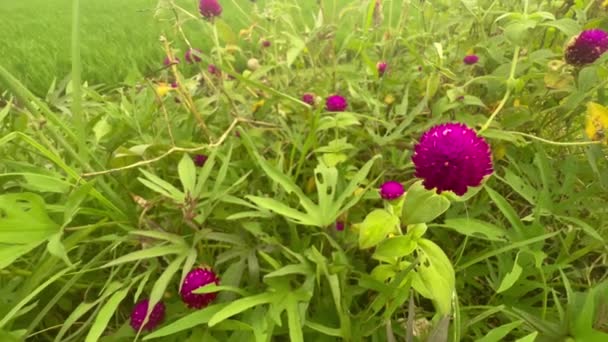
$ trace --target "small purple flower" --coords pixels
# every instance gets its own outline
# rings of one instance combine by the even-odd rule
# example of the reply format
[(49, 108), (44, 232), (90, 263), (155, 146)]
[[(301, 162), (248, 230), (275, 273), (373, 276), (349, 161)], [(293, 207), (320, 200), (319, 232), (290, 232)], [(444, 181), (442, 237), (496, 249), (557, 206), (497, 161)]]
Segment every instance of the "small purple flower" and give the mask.
[(262, 47), (267, 48), (271, 46), (271, 42), (268, 40), (263, 40), (262, 43)]
[(335, 229), (338, 231), (343, 231), (345, 229), (345, 225), (344, 221), (339, 220), (337, 221), (336, 221), (335, 225)]
[(329, 111), (337, 112), (341, 112), (345, 110), (348, 106), (347, 102), (345, 98), (339, 95), (331, 95), (333, 96), (329, 96), (326, 100), (326, 109)]
[(387, 67), (387, 63), (383, 61), (379, 61), (381, 62), (378, 62), (376, 66), (377, 66), (377, 70), (379, 75), (382, 76), (385, 74)]
[(567, 63), (576, 66), (581, 66), (592, 63), (599, 58), (602, 54), (608, 50), (608, 33), (599, 29), (591, 29), (584, 31), (577, 36), (573, 38), (566, 48), (565, 55), (565, 59)]
[(460, 196), (464, 195), (469, 187), (479, 186), (485, 176), (490, 175), (493, 171), (490, 147), (484, 139), (478, 136), (474, 130), (461, 123), (447, 123), (434, 126), (424, 133), (415, 148), (412, 158), (416, 171), (415, 176), (424, 180), (423, 184), (427, 190), (436, 188), (438, 193), (445, 191), (452, 191)]
[(196, 62), (200, 62), (202, 59), (198, 56), (202, 54), (202, 52), (200, 49), (194, 48), (190, 48), (192, 49), (187, 50), (185, 54), (185, 59), (187, 63), (191, 64)]
[(194, 164), (198, 167), (203, 167), (205, 164), (208, 158), (209, 157), (203, 154), (196, 154), (198, 155), (194, 155), (193, 158)]
[(165, 306), (162, 302), (158, 302), (154, 307), (150, 315), (146, 324), (142, 327), (144, 320), (146, 316), (149, 305), (149, 299), (144, 299), (137, 303), (134, 307), (131, 314), (130, 320), (130, 324), (135, 331), (146, 330), (151, 330), (155, 328), (164, 319), (165, 313)]
[(479, 57), (477, 55), (471, 54), (473, 55), (466, 55), (463, 59), (463, 63), (468, 65), (472, 65), (477, 63), (479, 61)]
[(220, 70), (213, 64), (209, 64), (207, 70), (210, 74), (218, 76), (222, 75), (221, 74)]
[(316, 103), (315, 102), (314, 94), (310, 93), (306, 93), (302, 95), (302, 101), (312, 106)]
[(205, 268), (194, 268), (186, 276), (182, 284), (180, 295), (183, 302), (187, 304), (188, 307), (199, 309), (206, 306), (216, 298), (218, 292), (200, 294), (192, 293), (195, 290), (209, 284), (214, 283), (218, 286), (220, 284), (219, 279), (211, 269)]
[(174, 57), (174, 58), (172, 61), (168, 56), (164, 59), (163, 63), (165, 66), (169, 66), (173, 64), (179, 64), (181, 62), (179, 58), (178, 57)]
[(394, 181), (388, 181), (384, 183), (383, 183), (380, 188), (380, 194), (383, 199), (387, 200), (391, 200), (396, 199), (400, 197), (404, 194), (405, 191), (403, 186), (401, 183)]
[(218, 16), (222, 13), (222, 8), (218, 1), (219, 0), (200, 0), (199, 5), (199, 11), (202, 16), (208, 19)]
[(171, 88), (175, 89), (179, 87), (179, 86), (178, 82), (173, 82), (170, 84)]

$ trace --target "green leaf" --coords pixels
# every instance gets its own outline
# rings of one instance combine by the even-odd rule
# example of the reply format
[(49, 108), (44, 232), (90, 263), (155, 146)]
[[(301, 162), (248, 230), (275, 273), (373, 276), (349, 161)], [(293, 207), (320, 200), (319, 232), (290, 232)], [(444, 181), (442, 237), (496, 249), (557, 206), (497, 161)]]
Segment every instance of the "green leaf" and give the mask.
[(290, 67), (298, 56), (299, 56), (306, 46), (305, 42), (298, 36), (289, 34), (290, 33), (285, 33), (289, 38), (290, 43), (291, 41), (291, 46), (287, 52), (286, 61), (287, 67)]
[(390, 238), (383, 241), (377, 247), (373, 257), (378, 260), (390, 262), (395, 259), (403, 257), (409, 255), (416, 249), (417, 245), (416, 241), (412, 239), (412, 237), (408, 235), (403, 236), (399, 236)]
[(538, 334), (538, 331), (535, 331), (521, 338), (516, 340), (515, 342), (532, 342), (536, 341), (536, 338)]
[(153, 174), (142, 169), (139, 170), (145, 175), (147, 179), (142, 178), (138, 178), (143, 184), (152, 190), (161, 194), (167, 197), (172, 198), (177, 202), (182, 203), (185, 197), (184, 193), (180, 191), (172, 185)]
[(212, 293), (222, 291), (227, 291), (236, 293), (244, 297), (249, 296), (251, 295), (246, 291), (238, 287), (223, 285), (216, 285), (215, 283), (211, 283), (194, 290), (191, 292), (198, 294)]
[(287, 297), (286, 308), (288, 319), (289, 334), (291, 342), (304, 342), (302, 324), (302, 320), (300, 314), (299, 306), (297, 297), (290, 293)]
[(412, 184), (406, 193), (403, 208), (403, 221), (406, 225), (421, 223), (426, 223), (431, 221), (446, 211), (450, 205), (450, 201), (443, 196), (436, 194), (434, 190), (426, 190), (422, 184), (422, 181), (417, 181), (416, 183)]
[(326, 326), (322, 324), (307, 320), (308, 321), (305, 321), (304, 325), (313, 330), (320, 332), (325, 335), (330, 336), (338, 337), (342, 337), (341, 330), (337, 328), (331, 328)]
[(317, 128), (317, 132), (337, 128), (343, 128), (354, 125), (358, 125), (361, 123), (354, 114), (347, 112), (340, 112), (329, 116), (325, 116), (320, 119)]
[(185, 246), (183, 247), (176, 245), (164, 245), (160, 246), (157, 246), (134, 252), (130, 253), (112, 261), (101, 267), (109, 267), (125, 263), (144, 259), (157, 257), (164, 256), (172, 254), (179, 254), (184, 252)]
[(30, 244), (34, 242), (41, 242), (58, 232), (60, 227), (49, 217), (46, 211), (45, 203), (41, 196), (31, 193), (16, 193), (0, 195), (0, 243), (11, 244)]
[(192, 159), (189, 154), (185, 153), (180, 161), (178, 165), (178, 171), (179, 177), (183, 187), (183, 191), (191, 194), (195, 192), (196, 177), (196, 167)]
[(296, 223), (304, 225), (315, 226), (320, 226), (319, 221), (308, 215), (290, 207), (286, 205), (281, 202), (271, 198), (267, 198), (255, 196), (246, 196), (246, 198), (253, 202), (257, 205), (263, 209), (269, 210), (274, 212), (287, 218)]
[(515, 321), (498, 327), (491, 330), (482, 338), (476, 340), (476, 342), (496, 342), (503, 341), (506, 336), (514, 329), (520, 326), (524, 321)]
[(26, 254), (35, 248), (44, 241), (37, 241), (29, 244), (9, 245), (0, 245), (0, 271), (11, 264), (20, 257)]
[(522, 222), (516, 212), (503, 196), (486, 185), (484, 188), (494, 203), (500, 210), (510, 223), (515, 230), (519, 238), (524, 237), (523, 230), (524, 230), (524, 226)]
[(23, 186), (29, 190), (40, 192), (67, 193), (71, 187), (70, 183), (62, 179), (59, 175), (53, 176), (46, 175), (42, 174), (30, 173), (22, 173), (23, 176), (26, 182)]
[(105, 331), (110, 320), (116, 311), (121, 302), (125, 299), (131, 287), (127, 287), (114, 293), (108, 300), (101, 308), (94, 321), (84, 342), (97, 342), (103, 333)]
[(522, 274), (523, 268), (518, 264), (519, 252), (516, 257), (511, 271), (505, 275), (499, 287), (496, 291), (497, 293), (501, 293), (507, 290), (512, 287)]
[(178, 271), (181, 265), (186, 258), (186, 253), (182, 253), (182, 254), (175, 258), (166, 268), (154, 284), (152, 289), (150, 293), (148, 311), (145, 322), (147, 322), (148, 318), (156, 304), (160, 301), (164, 295), (167, 288), (173, 277)]
[(529, 37), (528, 30), (536, 26), (536, 21), (523, 19), (512, 23), (506, 26), (504, 30), (505, 37), (512, 43), (516, 45), (523, 45), (524, 41)]
[(275, 293), (262, 293), (260, 294), (235, 300), (223, 308), (212, 316), (208, 323), (210, 327), (212, 327), (217, 324), (231, 317), (247, 310), (256, 306), (266, 304), (272, 302), (276, 295)]
[(490, 223), (481, 220), (470, 218), (455, 218), (451, 219), (446, 219), (443, 224), (436, 224), (430, 225), (436, 227), (446, 227), (454, 230), (461, 234), (482, 239), (493, 241), (506, 241), (506, 236), (505, 231), (501, 228)]
[(373, 247), (385, 239), (388, 234), (395, 231), (398, 227), (399, 223), (399, 218), (385, 210), (377, 209), (368, 214), (364, 220), (360, 225), (359, 238), (359, 249), (365, 249)]
[(291, 264), (293, 265), (288, 265), (281, 268), (275, 271), (269, 273), (264, 276), (265, 278), (278, 277), (286, 275), (295, 274), (299, 274), (306, 275), (311, 274), (311, 269), (309, 265), (303, 264)]
[(420, 239), (418, 242), (418, 250), (420, 253), (420, 263), (417, 268), (418, 277), (414, 279), (412, 286), (424, 296), (432, 300), (439, 315), (448, 315), (451, 310), (452, 296), (455, 290), (455, 275), (454, 270), (450, 261), (441, 248), (431, 241), (427, 239)]
[(89, 194), (93, 188), (93, 182), (85, 183), (78, 187), (70, 194), (65, 203), (64, 216), (64, 226), (70, 223), (80, 208), (82, 203)]
[(540, 26), (549, 26), (554, 27), (558, 29), (563, 32), (566, 36), (571, 37), (579, 34), (582, 29), (578, 22), (576, 20), (569, 18), (561, 18), (554, 21), (541, 23)]
[(181, 318), (145, 336), (142, 340), (148, 340), (175, 334), (182, 331), (191, 329), (195, 327), (206, 323), (217, 313), (228, 305), (228, 303), (222, 303), (209, 306), (199, 310), (192, 312)]
[(49, 238), (47, 245), (47, 249), (50, 254), (63, 260), (68, 266), (72, 266), (72, 264), (68, 257), (65, 247), (61, 241), (62, 233), (58, 232)]

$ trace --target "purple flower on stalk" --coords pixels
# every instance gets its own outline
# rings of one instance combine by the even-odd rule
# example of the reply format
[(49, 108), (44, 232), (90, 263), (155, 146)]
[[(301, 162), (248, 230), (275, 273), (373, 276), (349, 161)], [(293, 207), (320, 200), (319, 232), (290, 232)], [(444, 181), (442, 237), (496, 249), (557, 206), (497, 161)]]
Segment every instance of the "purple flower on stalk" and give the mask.
[(177, 57), (175, 57), (171, 60), (168, 56), (164, 59), (163, 63), (165, 66), (169, 66), (173, 64), (179, 64), (181, 62), (179, 58)]
[(473, 55), (466, 55), (463, 59), (463, 63), (468, 65), (472, 65), (477, 63), (479, 61), (479, 57), (477, 55), (471, 54)]
[(194, 48), (190, 48), (192, 49), (187, 50), (185, 54), (185, 59), (187, 63), (191, 64), (196, 62), (200, 62), (202, 59), (198, 56), (202, 54), (202, 52), (200, 49)]
[(218, 1), (216, 0), (200, 0), (199, 3), (199, 11), (202, 16), (208, 19), (218, 16), (222, 13), (222, 8)]
[(331, 95), (333, 96), (329, 96), (326, 100), (326, 109), (329, 111), (337, 112), (341, 112), (345, 110), (348, 105), (346, 99), (343, 97), (339, 95)]
[(213, 283), (220, 285), (219, 279), (213, 271), (213, 270), (206, 268), (195, 268), (188, 273), (183, 281), (180, 293), (182, 300), (188, 307), (199, 309), (206, 306), (216, 298), (218, 292), (199, 294), (193, 293), (193, 291), (206, 285)]
[(567, 63), (576, 66), (581, 66), (592, 63), (599, 58), (602, 54), (608, 50), (608, 33), (599, 29), (590, 29), (582, 32), (577, 36), (572, 39), (566, 48), (565, 53), (565, 59)]
[(460, 196), (464, 195), (469, 187), (479, 186), (485, 176), (489, 175), (493, 172), (490, 147), (484, 139), (476, 134), (474, 130), (461, 123), (447, 123), (434, 126), (424, 133), (415, 148), (412, 158), (416, 171), (415, 176), (424, 180), (423, 184), (427, 190), (436, 188), (438, 193), (445, 191), (451, 191)]
[(338, 231), (343, 231), (345, 229), (345, 225), (344, 221), (339, 220), (337, 221), (336, 221), (335, 225), (335, 229)]
[(193, 158), (194, 164), (198, 167), (203, 167), (205, 164), (208, 158), (209, 157), (203, 154), (196, 154), (198, 155), (194, 155)]
[(315, 102), (314, 94), (310, 93), (306, 93), (302, 95), (302, 101), (312, 106), (316, 103)]
[(154, 307), (150, 315), (146, 324), (142, 327), (144, 320), (146, 316), (149, 305), (149, 299), (144, 299), (137, 303), (134, 307), (131, 314), (130, 319), (130, 324), (135, 331), (146, 330), (151, 330), (155, 328), (164, 319), (165, 313), (165, 306), (162, 302), (158, 302)]
[(376, 66), (377, 66), (377, 70), (379, 75), (382, 76), (385, 74), (387, 67), (387, 63), (383, 61), (379, 61), (381, 62), (378, 62)]
[(380, 194), (383, 199), (387, 200), (391, 200), (396, 199), (400, 197), (404, 194), (405, 191), (403, 186), (401, 183), (394, 181), (388, 181), (384, 183), (383, 183), (380, 188)]

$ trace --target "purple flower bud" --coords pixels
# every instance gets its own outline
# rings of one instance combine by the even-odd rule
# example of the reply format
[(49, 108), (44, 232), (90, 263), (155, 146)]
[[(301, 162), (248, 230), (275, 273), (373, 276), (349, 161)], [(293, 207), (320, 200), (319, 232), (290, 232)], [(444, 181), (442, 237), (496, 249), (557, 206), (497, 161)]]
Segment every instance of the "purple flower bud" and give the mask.
[(592, 63), (599, 58), (602, 54), (608, 50), (608, 33), (599, 29), (591, 29), (582, 32), (578, 36), (574, 37), (568, 45), (565, 52), (565, 59), (567, 63), (576, 66), (581, 66)]
[(383, 183), (380, 188), (380, 194), (383, 199), (387, 200), (391, 200), (396, 199), (400, 197), (404, 194), (405, 191), (403, 186), (401, 183), (394, 181), (388, 181), (384, 183)]
[(381, 61), (377, 63), (377, 70), (379, 75), (382, 76), (385, 74), (387, 67), (387, 63), (383, 61)]
[(180, 293), (182, 300), (188, 307), (200, 309), (206, 306), (216, 298), (218, 292), (200, 294), (192, 293), (195, 290), (209, 284), (214, 283), (219, 286), (219, 279), (211, 269), (205, 268), (195, 268), (188, 273), (183, 281)]
[(198, 154), (192, 157), (195, 165), (198, 167), (203, 167), (205, 164), (208, 158), (209, 157), (203, 154)]
[(200, 62), (202, 59), (197, 55), (201, 55), (202, 53), (203, 52), (199, 49), (195, 48), (190, 48), (192, 49), (187, 50), (185, 54), (185, 59), (187, 63), (191, 64), (195, 62)]
[(344, 221), (339, 220), (337, 221), (336, 221), (335, 225), (335, 229), (338, 231), (343, 231), (345, 229), (345, 225)]
[(306, 93), (302, 95), (302, 101), (312, 106), (316, 103), (315, 102), (314, 94), (310, 93)]
[(179, 84), (177, 82), (173, 82), (170, 84), (171, 88), (175, 88), (174, 89), (179, 87)]
[(345, 110), (348, 106), (347, 102), (345, 98), (339, 95), (331, 95), (333, 96), (329, 96), (326, 100), (326, 109), (329, 111), (337, 112), (341, 112)]
[(479, 61), (479, 57), (477, 55), (471, 54), (473, 55), (466, 55), (463, 59), (463, 63), (468, 65), (472, 65), (477, 63)]
[(172, 61), (168, 56), (164, 59), (163, 63), (165, 66), (169, 66), (173, 64), (179, 64), (181, 62), (179, 58), (178, 57), (174, 57), (174, 58)]
[(222, 13), (222, 8), (218, 1), (216, 0), (200, 0), (199, 3), (199, 11), (202, 16), (208, 19), (218, 16)]
[(262, 41), (262, 46), (265, 48), (267, 48), (271, 46), (271, 42), (269, 40), (266, 40)]
[(423, 184), (428, 190), (436, 188), (438, 193), (445, 191), (451, 191), (460, 196), (464, 195), (469, 187), (479, 186), (486, 175), (490, 175), (493, 171), (490, 147), (484, 139), (476, 134), (474, 130), (461, 123), (447, 123), (434, 126), (424, 133), (415, 148), (412, 158), (416, 171), (415, 176), (424, 180)]
[(207, 69), (209, 73), (213, 75), (220, 76), (221, 74), (220, 70), (213, 64), (209, 64), (208, 68)]
[(165, 313), (165, 306), (162, 302), (158, 302), (154, 307), (150, 315), (146, 324), (142, 327), (144, 320), (146, 316), (149, 305), (149, 299), (144, 299), (137, 303), (134, 307), (131, 314), (130, 320), (130, 324), (135, 331), (144, 330), (151, 330), (155, 328), (164, 319)]

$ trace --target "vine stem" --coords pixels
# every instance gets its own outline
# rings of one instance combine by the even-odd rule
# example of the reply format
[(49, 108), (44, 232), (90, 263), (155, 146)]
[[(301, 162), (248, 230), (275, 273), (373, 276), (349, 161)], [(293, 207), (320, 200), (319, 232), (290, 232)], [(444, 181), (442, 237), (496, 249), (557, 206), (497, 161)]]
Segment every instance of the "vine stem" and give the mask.
[(549, 140), (535, 136), (534, 135), (521, 132), (513, 131), (505, 131), (505, 133), (515, 134), (516, 135), (520, 135), (531, 139), (540, 141), (547, 144), (559, 146), (586, 146), (591, 145), (602, 144), (602, 142), (600, 141), (591, 141), (569, 142), (560, 142)]

